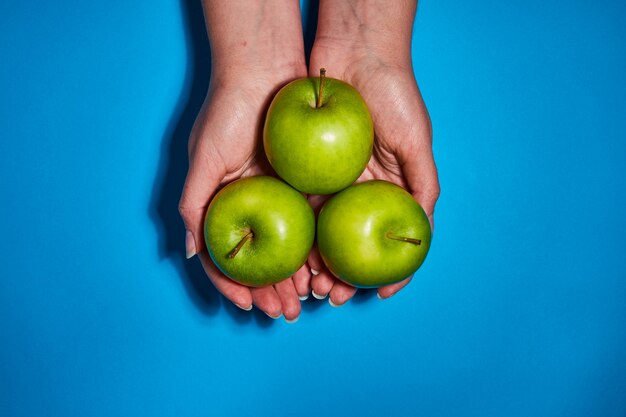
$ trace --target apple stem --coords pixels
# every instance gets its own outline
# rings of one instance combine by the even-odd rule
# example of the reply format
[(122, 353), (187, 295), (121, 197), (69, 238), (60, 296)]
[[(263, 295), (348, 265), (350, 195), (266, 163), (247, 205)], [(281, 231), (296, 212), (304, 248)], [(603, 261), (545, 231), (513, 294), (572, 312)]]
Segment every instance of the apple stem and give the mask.
[(389, 232), (385, 234), (387, 238), (404, 242), (412, 243), (413, 244), (420, 245), (422, 240), (418, 239), (410, 238), (396, 235), (391, 232)]
[(320, 77), (319, 92), (316, 105), (316, 108), (320, 108), (322, 105), (323, 87), (324, 89), (325, 76), (326, 72), (325, 68), (320, 68)]
[(233, 259), (238, 253), (246, 242), (254, 236), (254, 233), (251, 231), (245, 235), (237, 245), (228, 255), (228, 259)]

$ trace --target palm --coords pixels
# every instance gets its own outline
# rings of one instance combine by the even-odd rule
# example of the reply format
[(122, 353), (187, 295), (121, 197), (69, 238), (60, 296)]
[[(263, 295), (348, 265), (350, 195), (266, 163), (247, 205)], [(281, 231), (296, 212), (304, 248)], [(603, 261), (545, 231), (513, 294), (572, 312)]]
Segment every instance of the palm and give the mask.
[[(416, 150), (426, 146), (430, 147), (431, 129), (428, 114), (412, 74), (382, 67), (374, 67), (366, 65), (350, 65), (345, 72), (346, 81), (354, 86), (361, 93), (369, 107), (374, 123), (376, 133), (372, 157), (360, 180), (375, 179), (384, 179), (395, 183), (407, 189), (411, 188), (403, 171), (403, 166), (410, 162)], [(360, 68), (354, 72), (350, 68)]]
[(233, 90), (218, 88), (211, 92), (196, 122), (190, 140), (190, 153), (197, 158), (203, 159), (219, 169), (218, 176), (222, 185), (244, 176), (269, 174), (271, 170), (262, 156), (262, 152), (259, 148), (260, 144), (260, 129), (265, 108), (265, 102), (270, 93), (258, 88)]

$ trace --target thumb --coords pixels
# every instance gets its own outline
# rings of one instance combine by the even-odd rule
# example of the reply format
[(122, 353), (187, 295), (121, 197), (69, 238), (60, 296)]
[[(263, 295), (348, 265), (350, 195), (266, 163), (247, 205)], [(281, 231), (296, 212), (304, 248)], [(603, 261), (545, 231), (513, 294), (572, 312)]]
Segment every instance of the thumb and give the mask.
[(225, 175), (225, 170), (224, 165), (220, 162), (213, 161), (203, 151), (195, 152), (190, 159), (190, 164), (179, 205), (179, 212), (184, 222), (186, 231), (186, 254), (187, 260), (203, 250), (205, 247), (203, 227), (205, 214), (211, 198), (217, 189), (222, 179)]

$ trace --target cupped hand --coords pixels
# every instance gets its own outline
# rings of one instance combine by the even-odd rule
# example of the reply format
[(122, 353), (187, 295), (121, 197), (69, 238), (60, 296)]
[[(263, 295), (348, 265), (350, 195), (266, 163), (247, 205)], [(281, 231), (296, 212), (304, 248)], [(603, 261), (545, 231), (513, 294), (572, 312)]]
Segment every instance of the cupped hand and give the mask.
[[(346, 81), (360, 92), (368, 106), (373, 120), (375, 135), (373, 154), (365, 170), (357, 182), (373, 179), (387, 180), (406, 188), (423, 207), (433, 227), (434, 208), (440, 192), (438, 177), (432, 150), (432, 129), (430, 119), (415, 79), (411, 65), (396, 63), (366, 51), (350, 52), (338, 50), (335, 45), (325, 45), (317, 40), (311, 55), (309, 76), (318, 76), (320, 67), (326, 68), (328, 76)], [(308, 262), (314, 273), (311, 283), (313, 295), (320, 299), (329, 294), (331, 304), (336, 306), (345, 303), (355, 294), (356, 289), (337, 279), (325, 268), (318, 252), (313, 250)], [(400, 282), (378, 288), (378, 297), (389, 298), (409, 283), (411, 276)], [(319, 209), (327, 197), (321, 196), (310, 196), (313, 207)]]
[(189, 168), (179, 206), (179, 210), (186, 227), (187, 258), (198, 255), (207, 274), (217, 290), (236, 305), (245, 310), (251, 309), (253, 304), (272, 318), (278, 318), (283, 314), (286, 320), (292, 321), (298, 318), (301, 308), (299, 298), (308, 295), (310, 275), (308, 267), (302, 267), (293, 277), (272, 286), (252, 288), (234, 282), (221, 273), (211, 260), (204, 241), (203, 226), (205, 213), (212, 197), (218, 189), (239, 178), (257, 175), (271, 175), (272, 171), (264, 156), (261, 139), (262, 125), (267, 107), (275, 91), (291, 79), (306, 75), (304, 69), (280, 76), (254, 73), (249, 72), (242, 77), (225, 81), (212, 79), (207, 97), (193, 127), (188, 144), (189, 158)]

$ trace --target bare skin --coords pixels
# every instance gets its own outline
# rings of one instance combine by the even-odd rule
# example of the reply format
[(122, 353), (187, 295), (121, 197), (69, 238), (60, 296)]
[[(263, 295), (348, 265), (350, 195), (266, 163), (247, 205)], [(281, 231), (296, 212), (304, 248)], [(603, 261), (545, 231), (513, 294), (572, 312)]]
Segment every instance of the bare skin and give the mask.
[(203, 5), (212, 54), (212, 66), (210, 86), (205, 102), (197, 118), (189, 139), (189, 169), (179, 207), (187, 232), (186, 241), (188, 258), (198, 254), (207, 274), (218, 291), (240, 308), (248, 311), (253, 304), (270, 316), (276, 318), (282, 315), (288, 320), (297, 320), (301, 310), (299, 295), (308, 295), (310, 272), (305, 266), (291, 278), (273, 286), (258, 288), (250, 288), (234, 282), (222, 274), (212, 262), (206, 250), (203, 235), (203, 224), (205, 212), (212, 197), (219, 188), (241, 177), (273, 173), (266, 164), (260, 140), (265, 111), (274, 93), (287, 82), (306, 75), (300, 12), (298, 3), (290, 0), (264, 2), (204, 0)]
[[(335, 279), (324, 267), (316, 250), (312, 251), (308, 261), (293, 277), (273, 286), (251, 289), (225, 277), (210, 260), (203, 239), (204, 214), (212, 197), (219, 188), (241, 177), (273, 173), (262, 153), (261, 134), (265, 111), (275, 92), (287, 82), (307, 75), (304, 52), (299, 2), (294, 0), (278, 0), (270, 2), (202, 0), (212, 54), (212, 67), (210, 87), (189, 139), (189, 169), (179, 207), (186, 229), (187, 257), (198, 255), (211, 281), (224, 296), (244, 310), (251, 309), (253, 304), (273, 318), (283, 316), (290, 321), (297, 319), (301, 310), (300, 299), (308, 296), (310, 289), (319, 297), (329, 295), (333, 305), (341, 305), (353, 296), (356, 289)], [(371, 111), (376, 134), (373, 157), (359, 181), (375, 178), (389, 180), (409, 190), (426, 211), (432, 223), (435, 203), (439, 195), (439, 184), (432, 152), (432, 131), (429, 117), (413, 75), (410, 44), (416, 1), (352, 0), (337, 2), (321, 0), (317, 33), (311, 56), (309, 74), (317, 76), (321, 67), (327, 67), (328, 76), (345, 80), (361, 92)], [(389, 298), (407, 284), (409, 280), (379, 288), (380, 298)], [(309, 196), (314, 209), (323, 203), (323, 196)]]
[[(435, 204), (439, 195), (439, 182), (432, 151), (432, 129), (429, 116), (413, 74), (411, 59), (411, 33), (417, 1), (352, 0), (339, 2), (321, 0), (317, 33), (310, 60), (309, 75), (314, 77), (322, 66), (326, 68), (328, 76), (341, 79), (353, 85), (363, 96), (371, 112), (374, 124), (375, 138), (373, 155), (365, 171), (358, 180), (381, 179), (393, 182), (407, 189), (424, 208), (432, 224)], [(315, 274), (311, 281), (312, 290), (318, 298), (329, 295), (331, 303), (337, 306), (343, 304), (353, 296), (356, 289), (334, 278), (321, 262), (318, 252), (314, 250), (309, 258), (309, 264)], [(409, 283), (410, 277), (399, 283), (379, 288), (378, 293), (381, 298), (389, 298)], [(326, 198), (322, 196), (310, 196), (311, 205), (318, 208)]]

